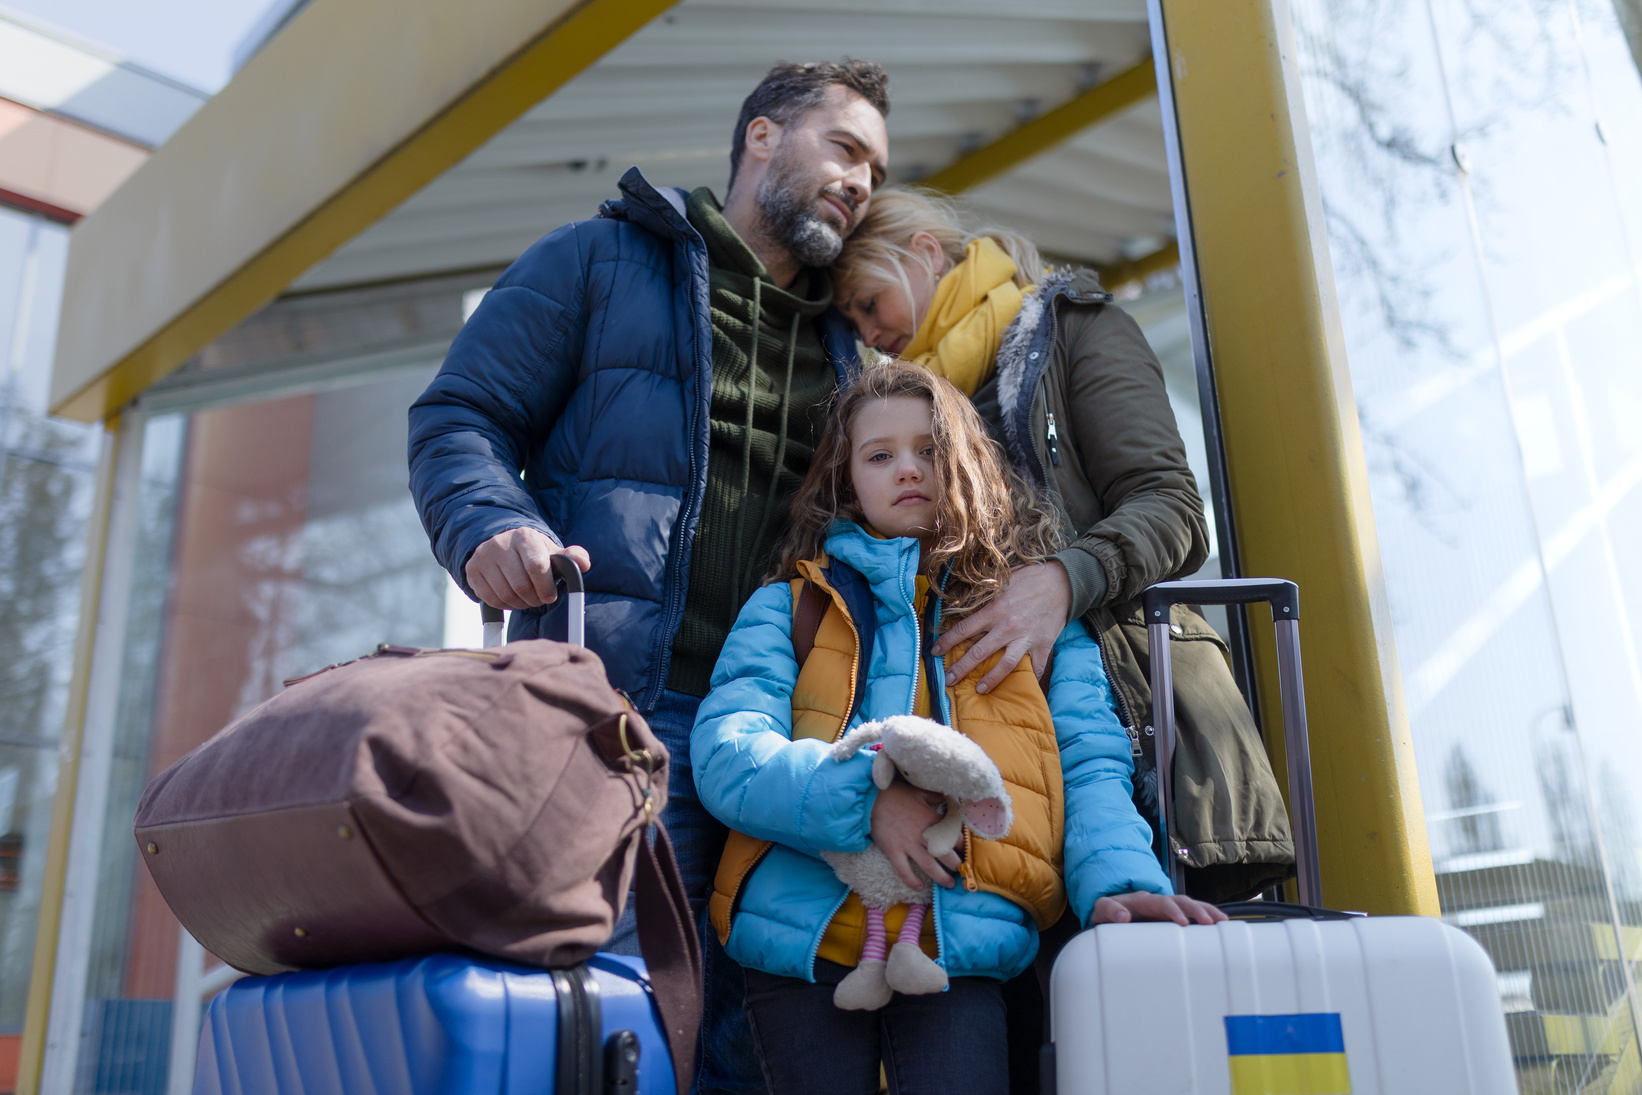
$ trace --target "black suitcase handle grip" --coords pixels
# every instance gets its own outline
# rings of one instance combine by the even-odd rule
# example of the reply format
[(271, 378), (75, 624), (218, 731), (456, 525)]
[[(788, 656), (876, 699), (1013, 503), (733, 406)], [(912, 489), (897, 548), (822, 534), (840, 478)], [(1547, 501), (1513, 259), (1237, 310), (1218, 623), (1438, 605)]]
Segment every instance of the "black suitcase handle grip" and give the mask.
[[(573, 559), (562, 553), (555, 553), (550, 558), (551, 569), (556, 579), (565, 583), (567, 593), (574, 594), (584, 593), (585, 589), (582, 572)], [(481, 618), (483, 623), (501, 623), (504, 619), (503, 610), (481, 603)]]
[(1144, 614), (1148, 624), (1168, 621), (1168, 606), (1176, 604), (1206, 604), (1225, 605), (1270, 602), (1274, 620), (1299, 620), (1299, 597), (1297, 584), (1289, 580), (1266, 578), (1239, 578), (1208, 581), (1175, 581), (1156, 584), (1146, 589), (1143, 595)]
[[(550, 556), (550, 566), (555, 579), (565, 584), (568, 604), (567, 639), (572, 645), (585, 646), (585, 586), (582, 572), (573, 559), (562, 552)], [(505, 641), (501, 625), (505, 619), (502, 610), (481, 603), (481, 618), (486, 630), (486, 646), (498, 645)]]

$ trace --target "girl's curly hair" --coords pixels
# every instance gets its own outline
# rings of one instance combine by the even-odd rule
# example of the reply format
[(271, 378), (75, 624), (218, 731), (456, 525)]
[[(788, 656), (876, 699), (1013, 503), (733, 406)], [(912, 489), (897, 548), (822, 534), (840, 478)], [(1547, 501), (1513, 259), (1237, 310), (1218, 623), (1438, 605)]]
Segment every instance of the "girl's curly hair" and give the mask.
[(792, 503), (787, 530), (775, 548), (771, 580), (797, 576), (797, 563), (820, 556), (829, 528), (837, 518), (866, 523), (854, 493), (850, 467), (852, 428), (863, 406), (874, 400), (909, 396), (929, 401), (933, 426), (935, 487), (938, 501), (935, 535), (924, 560), (924, 570), (934, 579), (946, 573), (942, 614), (949, 623), (973, 612), (997, 597), (1015, 568), (1044, 561), (1063, 546), (1065, 537), (1057, 518), (1008, 463), (1000, 446), (991, 438), (972, 404), (953, 385), (918, 364), (899, 360), (869, 366), (832, 407), (807, 474)]

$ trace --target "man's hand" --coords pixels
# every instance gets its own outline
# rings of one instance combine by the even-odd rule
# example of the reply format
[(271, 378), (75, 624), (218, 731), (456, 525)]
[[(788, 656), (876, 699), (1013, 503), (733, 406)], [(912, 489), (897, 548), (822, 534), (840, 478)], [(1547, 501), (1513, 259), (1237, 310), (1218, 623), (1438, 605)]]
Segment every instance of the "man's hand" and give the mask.
[(557, 596), (550, 560), (554, 554), (566, 554), (584, 573), (591, 568), (590, 556), (584, 548), (577, 546), (559, 548), (546, 536), (535, 529), (520, 527), (500, 533), (480, 545), (469, 558), (465, 571), (469, 585), (482, 602), (496, 608), (515, 610), (538, 607), (554, 603)]
[(1090, 918), (1090, 926), (1106, 923), (1127, 923), (1133, 921), (1171, 921), (1183, 927), (1194, 922), (1206, 925), (1228, 920), (1227, 915), (1213, 905), (1184, 896), (1168, 896), (1142, 892), (1130, 892), (1101, 898), (1097, 901)]
[(999, 685), (1027, 653), (1039, 675), (1049, 663), (1053, 646), (1068, 622), (1071, 602), (1071, 586), (1066, 571), (1058, 562), (1053, 561), (1013, 570), (1009, 583), (993, 602), (954, 625), (940, 637), (932, 650), (941, 657), (962, 641), (979, 635), (974, 644), (947, 672), (947, 686), (956, 684), (999, 649), (1006, 652), (978, 684), (977, 691), (984, 694)]
[(903, 882), (911, 888), (922, 888), (926, 882), (914, 869), (914, 865), (932, 880), (950, 889), (956, 882), (941, 864), (956, 870), (961, 862), (955, 851), (949, 852), (938, 861), (930, 854), (924, 840), (924, 831), (942, 819), (933, 807), (944, 800), (944, 796), (921, 790), (898, 778), (888, 788), (879, 792), (873, 804), (870, 821), (870, 838), (886, 856)]

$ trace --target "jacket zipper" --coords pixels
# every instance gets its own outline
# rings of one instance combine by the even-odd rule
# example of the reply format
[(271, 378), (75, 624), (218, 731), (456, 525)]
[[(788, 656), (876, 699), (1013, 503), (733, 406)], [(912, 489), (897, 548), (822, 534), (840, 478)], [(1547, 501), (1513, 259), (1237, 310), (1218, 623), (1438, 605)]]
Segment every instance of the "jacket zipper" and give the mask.
[(1128, 703), (1121, 690), (1116, 683), (1111, 667), (1107, 649), (1105, 632), (1102, 628), (1102, 633), (1097, 642), (1097, 648), (1100, 653), (1103, 671), (1107, 678), (1109, 688), (1119, 708), (1120, 718), (1131, 741), (1132, 756), (1138, 758), (1143, 756), (1141, 745), (1140, 732)]
[[(1048, 337), (1037, 351), (1044, 359), (1038, 368), (1030, 390), (1034, 392), (1043, 391), (1047, 410), (1047, 389), (1044, 380), (1058, 336), (1058, 301), (1063, 294), (1059, 294), (1045, 304), (1049, 317)], [(1044, 463), (1044, 452), (1036, 441), (1036, 433), (1029, 428), (1033, 398), (1028, 396), (1022, 419), (1022, 436), (1034, 439), (1029, 447), (1031, 457), (1037, 464), (1037, 484), (1046, 489), (1051, 486), (1048, 468)], [(1053, 461), (1057, 467), (1059, 462), (1057, 457)]]
[[(914, 669), (911, 689), (907, 706), (907, 715), (915, 714), (918, 691), (922, 683), (924, 651), (922, 640), (922, 628), (916, 603), (916, 573), (913, 578), (913, 591), (911, 596), (907, 596), (903, 574), (902, 592), (906, 599), (914, 627)], [(928, 595), (933, 597), (934, 593), (931, 588)], [(921, 546), (919, 550), (921, 556)]]
[[(670, 662), (672, 645), (675, 639), (683, 602), (681, 550), (696, 504), (698, 492), (704, 494), (706, 485), (704, 472), (700, 472), (696, 438), (704, 415), (710, 415), (711, 385), (710, 376), (703, 384), (700, 339), (696, 337), (693, 355), (698, 393), (694, 415), (690, 421), (689, 464), (689, 484), (676, 522), (677, 543), (669, 553), (666, 610), (658, 625), (658, 638), (666, 636), (665, 642), (661, 642), (652, 661), (654, 678), (645, 692), (645, 710), (653, 710), (665, 688)], [(692, 336), (699, 335), (698, 326), (707, 309), (697, 312), (698, 324), (692, 326)]]
[[(931, 688), (933, 709), (932, 714), (944, 724), (957, 729), (943, 673), (936, 674), (936, 656), (930, 654), (930, 681), (941, 681), (939, 688)], [(941, 962), (945, 949), (945, 933), (943, 929), (943, 887), (931, 883), (931, 898), (930, 913), (934, 920), (936, 941), (936, 961)], [(965, 845), (965, 856), (959, 870), (965, 881), (965, 889), (972, 893), (977, 889), (969, 859), (971, 835), (966, 825), (963, 831)], [(940, 603), (933, 581), (928, 589), (931, 636), (939, 629)], [(920, 633), (917, 663), (922, 667), (923, 649)], [(945, 575), (941, 584), (944, 589)], [(918, 618), (915, 610), (914, 619)]]
[(813, 982), (815, 974), (815, 964), (820, 946), (823, 941), (832, 922), (848, 898), (851, 891), (846, 887), (826, 917), (822, 919), (820, 930), (813, 936), (806, 959), (806, 966), (809, 978)]
[(1049, 453), (1052, 465), (1058, 467), (1060, 463), (1058, 448), (1058, 434), (1054, 412), (1046, 410), (1047, 425), (1046, 438)]

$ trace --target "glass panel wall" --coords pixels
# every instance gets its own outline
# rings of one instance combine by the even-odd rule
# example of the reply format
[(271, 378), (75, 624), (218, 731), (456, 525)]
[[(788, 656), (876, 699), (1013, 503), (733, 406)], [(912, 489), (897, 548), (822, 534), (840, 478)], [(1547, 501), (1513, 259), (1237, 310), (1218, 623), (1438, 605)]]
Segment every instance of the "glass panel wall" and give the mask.
[(1636, 266), (1642, 226), (1642, 87), (1619, 21), (1608, 0), (1294, 0), (1296, 41), (1378, 526), (1444, 917), (1477, 937), (1495, 960), (1524, 1092), (1640, 1091), (1634, 961), (1642, 955), (1642, 847), (1635, 804), (1642, 789), (1642, 673), (1635, 630), (1642, 625), (1642, 574), (1636, 549), (1642, 513), (1642, 306)]
[[(147, 873), (137, 866), (129, 827), (139, 796), (151, 778), (247, 709), (279, 691), (283, 681), (371, 651), (380, 642), (436, 647), (444, 641), (447, 578), (433, 560), (405, 485), (406, 410), (431, 377), (431, 365), (345, 387), (261, 402), (150, 418), (144, 430), (140, 523), (90, 952), (77, 1089), (86, 1092), (165, 1091), (181, 932)], [(211, 960), (192, 974), (212, 985)]]
[(432, 556), (406, 486), (407, 409), (431, 378), (462, 318), (462, 297), (482, 275), (286, 299), (252, 317), (145, 396), (134, 419), (142, 437), (133, 566), (113, 737), (113, 767), (105, 794), (74, 1076), (75, 1091), (161, 1095), (178, 1063), (191, 1076), (199, 1007), (235, 975), (185, 935), (137, 859), (129, 826), (142, 790), (154, 776), (250, 707), (279, 691), (284, 680), (371, 652), (381, 642), (414, 646), (477, 645), (478, 609), (455, 589)]
[(67, 228), (39, 217), (0, 208), (0, 1091), (12, 1091), (30, 976), (57, 769), (57, 752), (72, 665), (86, 529), (101, 430), (48, 417), (45, 412), (67, 246)]

